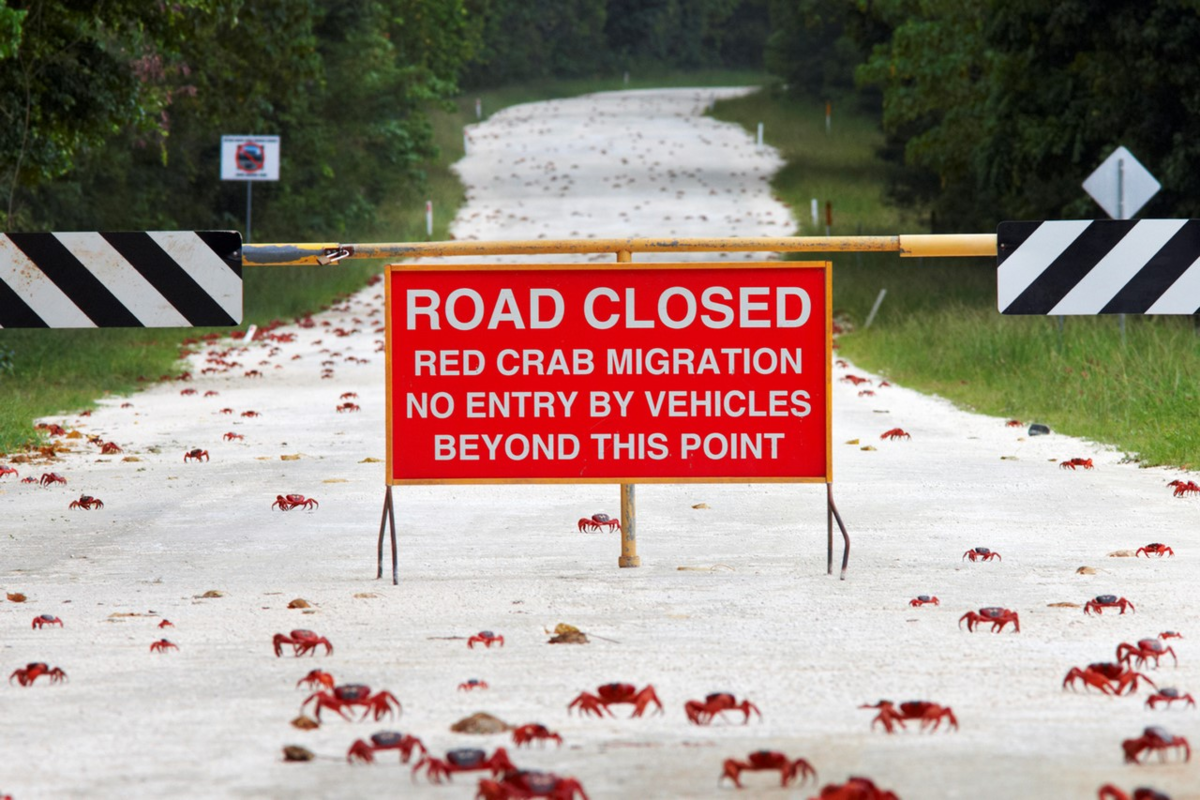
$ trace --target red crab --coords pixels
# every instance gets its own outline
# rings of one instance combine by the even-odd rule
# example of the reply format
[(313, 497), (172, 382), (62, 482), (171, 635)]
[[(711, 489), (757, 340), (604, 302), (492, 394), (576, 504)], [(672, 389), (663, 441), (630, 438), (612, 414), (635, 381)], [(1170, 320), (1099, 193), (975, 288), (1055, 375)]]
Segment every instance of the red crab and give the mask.
[(252, 369), (244, 373), (244, 377), (262, 378), (263, 374), (258, 370)]
[(361, 410), (360, 406), (352, 402), (346, 402), (337, 406), (335, 410), (339, 413), (348, 412), (357, 412)]
[(527, 770), (511, 770), (505, 772), (499, 781), (488, 779), (481, 779), (478, 785), (476, 800), (525, 800), (529, 798), (546, 798), (550, 800), (589, 800), (578, 780), (572, 777), (562, 777), (552, 773)]
[(495, 776), (515, 769), (504, 748), (499, 746), (490, 758), (484, 750), (476, 748), (463, 748), (447, 751), (445, 760), (434, 758), (425, 753), (412, 770), (413, 779), (422, 767), (426, 767), (426, 776), (432, 782), (440, 783), (443, 777), (450, 779), (453, 773), (472, 771), (489, 770)]
[(1176, 631), (1164, 631), (1159, 634), (1159, 639), (1164, 639), (1183, 638), (1182, 634)]
[(869, 389), (865, 389), (858, 392), (858, 397), (871, 397), (875, 396), (875, 392)]
[(873, 383), (870, 379), (864, 378), (852, 374), (848, 374), (841, 379), (842, 382), (847, 382), (857, 386), (864, 383), (869, 384)]
[(638, 691), (634, 685), (623, 683), (611, 683), (598, 687), (596, 695), (584, 692), (577, 696), (568, 706), (568, 711), (578, 706), (583, 715), (593, 713), (601, 718), (604, 714), (613, 715), (608, 706), (616, 704), (631, 704), (636, 707), (630, 717), (641, 717), (647, 707), (652, 703), (657, 707), (658, 713), (663, 713), (663, 707), (651, 684)]
[(549, 740), (554, 740), (559, 747), (562, 743), (561, 736), (540, 723), (531, 723), (513, 728), (513, 740), (515, 745), (519, 747), (537, 741), (542, 744)]
[(121, 404), (120, 403), (120, 408), (123, 409), (132, 408), (133, 404), (129, 402), (125, 402)]
[(911, 435), (900, 428), (893, 428), (883, 433), (880, 437), (882, 439), (889, 439), (894, 440), (902, 438), (907, 439), (911, 439)]
[(1063, 685), (1064, 691), (1069, 685), (1074, 690), (1075, 680), (1082, 680), (1086, 687), (1099, 688), (1104, 694), (1119, 695), (1127, 691), (1130, 695), (1137, 690), (1138, 680), (1144, 680), (1153, 687), (1157, 688), (1153, 681), (1144, 675), (1123, 664), (1108, 662), (1091, 663), (1085, 668), (1081, 669), (1077, 667), (1071, 669), (1064, 678)]
[(161, 629), (169, 627), (174, 627), (173, 623), (167, 619), (163, 619), (158, 625), (157, 627)]
[(355, 741), (351, 746), (347, 754), (347, 761), (352, 763), (356, 759), (366, 763), (374, 763), (374, 753), (386, 750), (398, 750), (400, 763), (408, 763), (414, 749), (419, 749), (422, 757), (428, 752), (422, 742), (414, 736), (404, 734), (394, 731), (380, 731), (370, 736), (370, 744), (361, 739)]
[(1091, 457), (1087, 459), (1077, 458), (1072, 458), (1060, 463), (1060, 469), (1066, 469), (1068, 468), (1074, 471), (1076, 468), (1081, 467), (1085, 469), (1093, 469), (1094, 467)]
[(109, 455), (122, 453), (123, 451), (116, 443), (110, 441), (102, 444), (100, 451), (101, 455)]
[(607, 528), (610, 533), (614, 530), (621, 530), (621, 526), (619, 520), (612, 519), (607, 515), (602, 513), (598, 513), (589, 518), (581, 518), (577, 524), (577, 530), (582, 533), (588, 530), (595, 531), (599, 531), (602, 527)]
[(1171, 654), (1177, 667), (1177, 656), (1172, 648), (1159, 639), (1143, 639), (1138, 641), (1137, 646), (1126, 643), (1119, 644), (1116, 651), (1116, 656), (1119, 663), (1127, 663), (1131, 660), (1136, 658), (1136, 666), (1140, 667), (1150, 659), (1154, 659), (1156, 669), (1159, 664), (1159, 659), (1166, 654)]
[(1169, 796), (1152, 788), (1142, 787), (1135, 788), (1132, 795), (1128, 794), (1111, 784), (1107, 784), (1098, 789), (1098, 800), (1172, 800)]
[(223, 438), (225, 441), (242, 440), (244, 439), (244, 436), (233, 432), (228, 432), (224, 434)]
[(193, 388), (188, 388), (180, 391), (180, 396), (189, 396), (197, 394), (197, 390)]
[(185, 453), (184, 458), (185, 463), (191, 460), (198, 460), (209, 461), (209, 456), (208, 451), (199, 448), (195, 448)]
[(1175, 480), (1166, 484), (1174, 489), (1173, 493), (1175, 497), (1184, 497), (1191, 494), (1200, 494), (1200, 486), (1192, 481)]
[(1010, 419), (1004, 424), (1008, 427), (1022, 427), (1023, 423), (1019, 420), (1015, 419)]
[(327, 655), (333, 654), (333, 646), (326, 638), (318, 636), (314, 631), (303, 629), (291, 630), (289, 637), (282, 634), (276, 634), (273, 639), (274, 650), (278, 658), (282, 653), (282, 645), (289, 644), (293, 646), (295, 656), (299, 657), (306, 654), (315, 654), (318, 645), (325, 645)]
[(893, 791), (880, 789), (872, 780), (862, 777), (850, 777), (845, 784), (830, 784), (822, 788), (820, 795), (810, 800), (900, 800)]
[(1152, 543), (1138, 549), (1135, 553), (1135, 557), (1145, 553), (1148, 559), (1152, 555), (1156, 555), (1161, 558), (1165, 555), (1173, 557), (1174, 553), (1172, 548), (1162, 543)]
[(835, 366), (842, 368), (848, 368), (848, 363), (843, 359), (837, 359), (835, 362)]
[(749, 700), (744, 700), (739, 703), (734, 695), (730, 693), (719, 692), (708, 694), (704, 701), (690, 700), (685, 703), (685, 712), (692, 723), (699, 725), (709, 725), (717, 715), (730, 711), (740, 711), (744, 714), (743, 724), (747, 724), (752, 711), (762, 719), (761, 711)]
[(872, 722), (872, 730), (876, 723), (882, 723), (887, 733), (893, 733), (897, 725), (903, 729), (905, 720), (920, 720), (920, 730), (936, 730), (945, 718), (953, 729), (958, 730), (958, 723), (951, 709), (932, 702), (922, 701), (910, 701), (901, 703), (897, 706), (889, 700), (882, 700), (877, 703), (859, 706), (859, 708), (879, 709), (879, 713)]
[(55, 616), (48, 614), (43, 614), (34, 618), (31, 625), (31, 628), (41, 629), (45, 625), (57, 625), (63, 628), (63, 624), (61, 620)]
[(1189, 706), (1196, 707), (1195, 699), (1189, 694), (1181, 694), (1178, 689), (1170, 687), (1165, 687), (1158, 690), (1147, 699), (1146, 706), (1152, 709), (1156, 708), (1158, 703), (1165, 703), (1169, 707), (1175, 701), (1183, 701)]
[(920, 595), (910, 601), (910, 606), (917, 607), (927, 604), (940, 605), (940, 601), (936, 596), (924, 595)]
[(467, 640), (468, 647), (472, 649), (477, 642), (483, 644), (490, 649), (493, 643), (497, 643), (500, 647), (504, 646), (504, 636), (495, 634), (492, 631), (486, 630), (478, 633)]
[(1132, 611), (1136, 610), (1133, 604), (1122, 597), (1118, 599), (1117, 595), (1107, 594), (1098, 596), (1087, 602), (1084, 606), (1084, 613), (1090, 615), (1094, 610), (1096, 614), (1102, 614), (1104, 608), (1119, 608), (1122, 615), (1127, 607)]
[(486, 682), (475, 678), (471, 678), (464, 682), (459, 684), (458, 689), (460, 691), (470, 691), (474, 689), (488, 689), (489, 687)]
[(39, 480), (39, 484), (43, 486), (47, 486), (51, 484), (61, 484), (65, 485), (67, 482), (65, 478), (53, 472), (48, 473), (44, 473)]
[(340, 399), (344, 400), (357, 399), (358, 395), (354, 392), (345, 392), (340, 395)]
[(333, 710), (344, 718), (349, 720), (343, 709), (349, 706), (363, 706), (363, 719), (373, 713), (375, 721), (379, 720), (386, 714), (390, 716), (393, 712), (393, 703), (397, 714), (401, 713), (401, 704), (391, 693), (385, 690), (372, 694), (369, 686), (361, 684), (346, 684), (336, 687), (331, 691), (318, 691), (309, 696), (302, 704), (301, 711), (311, 702), (315, 700), (315, 717), (319, 722), (321, 709), (326, 708)]
[(231, 415), (235, 413), (233, 408), (223, 408), (218, 412), (225, 415)]
[(15, 477), (19, 477), (18, 471), (14, 468), (4, 465), (0, 465), (0, 478), (10, 474)]
[(991, 551), (988, 547), (975, 547), (967, 551), (963, 555), (964, 560), (969, 559), (972, 563), (981, 560), (986, 562), (994, 559), (998, 560), (1002, 560), (1000, 553)]
[(32, 684), (43, 675), (47, 675), (52, 683), (57, 683), (67, 679), (66, 673), (56, 667), (52, 668), (44, 662), (29, 662), (26, 667), (15, 670), (10, 676), (10, 683), (15, 678), (21, 686), (28, 686)]
[(164, 638), (151, 644), (149, 649), (153, 652), (158, 652), (163, 653), (170, 649), (178, 649), (178, 646)]
[(781, 786), (786, 787), (799, 777), (801, 783), (805, 783), (810, 777), (816, 780), (816, 771), (806, 759), (800, 758), (793, 760), (780, 752), (761, 750), (750, 753), (745, 761), (726, 759), (723, 765), (723, 771), (718, 780), (719, 784), (728, 777), (737, 788), (744, 788), (740, 781), (741, 772), (749, 771), (779, 770), (781, 778)]
[(245, 418), (252, 418), (262, 416), (259, 412), (252, 410), (248, 410), (241, 413), (241, 416)]
[(289, 494), (287, 495), (278, 495), (276, 500), (271, 507), (273, 510), (277, 505), (281, 511), (287, 511), (298, 507), (302, 507), (309, 511), (318, 508), (319, 504), (315, 499), (307, 498), (300, 494)]
[(209, 390), (204, 393), (203, 397), (207, 398), (212, 397), (219, 396), (219, 392), (214, 390)]
[(988, 622), (992, 622), (992, 632), (1000, 632), (1011, 621), (1014, 625), (1014, 632), (1019, 632), (1019, 615), (1014, 611), (998, 607), (985, 607), (979, 609), (978, 613), (969, 611), (960, 618), (959, 623), (960, 629), (963, 621), (967, 621), (968, 631), (973, 632), (975, 626)]
[(317, 669), (313, 669), (296, 683), (297, 688), (304, 686), (309, 689), (314, 689), (318, 686), (322, 686), (329, 689), (333, 689), (335, 682), (333, 676), (329, 673)]
[(81, 508), (85, 510), (91, 510), (94, 508), (104, 508), (103, 502), (96, 498), (86, 495), (81, 495), (79, 499), (71, 502), (68, 508), (73, 509)]
[(1169, 734), (1164, 728), (1157, 726), (1152, 726), (1144, 729), (1142, 736), (1122, 741), (1126, 763), (1141, 763), (1138, 759), (1139, 754), (1147, 750), (1154, 750), (1162, 754), (1168, 749), (1183, 748), (1185, 753), (1185, 761), (1190, 761), (1190, 746), (1185, 738)]

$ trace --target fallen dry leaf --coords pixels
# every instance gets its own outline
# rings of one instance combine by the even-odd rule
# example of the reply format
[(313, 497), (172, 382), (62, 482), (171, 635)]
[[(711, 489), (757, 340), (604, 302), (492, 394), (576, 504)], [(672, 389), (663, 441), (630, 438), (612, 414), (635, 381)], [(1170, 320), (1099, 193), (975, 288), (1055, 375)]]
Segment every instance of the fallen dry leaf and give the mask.
[[(577, 630), (572, 630), (567, 632), (559, 633), (548, 640), (548, 644), (588, 644), (589, 640), (586, 634)], [(569, 626), (558, 626), (561, 627), (571, 627)]]
[(71, 439), (78, 439), (83, 438), (83, 434), (77, 430), (71, 430), (66, 436), (66, 438)]
[(349, 483), (348, 479), (340, 478), (329, 478), (321, 481), (326, 484)]
[(478, 712), (452, 724), (449, 729), (453, 732), (475, 734), (489, 734), (502, 733), (511, 729), (511, 726), (498, 718), (485, 712)]
[(283, 461), (296, 461), (301, 460), (302, 454), (282, 454), (278, 457)]
[(361, 592), (354, 594), (354, 597), (360, 599), (366, 599), (375, 598), (379, 596), (375, 593), (367, 592)]
[(1016, 456), (1001, 456), (1000, 459), (1003, 460), (1012, 460), (1014, 461), (1019, 460)]
[(114, 612), (109, 615), (110, 619), (120, 618), (143, 617), (151, 616), (153, 615), (134, 612)]
[(1097, 574), (1097, 570), (1088, 566), (1081, 566), (1076, 570), (1076, 574), (1080, 574), (1089, 575)]
[(20, 593), (7, 593), (7, 599), (12, 602), (19, 603), (25, 602), (27, 598), (24, 594)]
[(225, 593), (219, 590), (209, 590), (196, 597), (203, 598), (217, 598), (225, 596)]
[(310, 608), (311, 606), (307, 601), (302, 598), (296, 598), (289, 602), (287, 607), (290, 609), (301, 609)]
[(708, 509), (711, 507), (706, 503), (699, 503), (692, 506), (693, 509)]
[(1063, 608), (1081, 608), (1080, 604), (1069, 602), (1058, 602), (1046, 604), (1048, 607)]
[(301, 746), (290, 745), (283, 748), (284, 760), (291, 762), (305, 762), (313, 760), (315, 756), (313, 752)]
[(865, 451), (874, 451), (878, 448), (874, 448), (876, 447), (870, 445), (866, 445), (861, 447), (860, 450)]
[(310, 730), (319, 728), (320, 723), (317, 721), (304, 715), (301, 715), (294, 719), (290, 723), (292, 726), (302, 730)]
[(273, 460), (272, 457), (268, 456), (259, 456), (255, 458), (257, 459), (255, 460)]
[(139, 462), (142, 460), (136, 456), (126, 456), (122, 458), (122, 462)]
[(1135, 551), (1131, 550), (1118, 550), (1109, 553), (1106, 557), (1135, 557)]
[(860, 444), (860, 439), (857, 438), (846, 441), (845, 444), (850, 445), (856, 445)]
[(357, 463), (380, 463), (381, 459), (376, 458), (372, 457), (368, 457), (363, 459)]
[(677, 571), (689, 571), (712, 572), (723, 570), (733, 572), (734, 568), (728, 565), (720, 564), (715, 564), (708, 566), (681, 566), (677, 567)]

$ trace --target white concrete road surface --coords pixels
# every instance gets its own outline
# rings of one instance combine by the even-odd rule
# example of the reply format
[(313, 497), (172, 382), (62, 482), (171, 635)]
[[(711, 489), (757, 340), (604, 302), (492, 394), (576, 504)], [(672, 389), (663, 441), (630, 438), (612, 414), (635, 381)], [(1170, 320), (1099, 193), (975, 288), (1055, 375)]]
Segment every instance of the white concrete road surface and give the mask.
[[(122, 448), (109, 456), (78, 438), (54, 463), (22, 463), (0, 481), (0, 583), (25, 602), (0, 601), (0, 666), (7, 674), (38, 661), (66, 671), (66, 682), (0, 685), (0, 791), (20, 800), (51, 798), (473, 798), (476, 772), (436, 787), (385, 752), (373, 766), (345, 763), (350, 743), (385, 728), (416, 735), (437, 755), (461, 747), (506, 748), (517, 765), (577, 777), (591, 798), (813, 797), (821, 786), (863, 774), (906, 800), (1091, 799), (1102, 784), (1155, 787), (1175, 798), (1200, 798), (1200, 766), (1170, 754), (1124, 765), (1121, 742), (1156, 724), (1200, 747), (1200, 709), (1145, 706), (1150, 688), (1122, 697), (1062, 689), (1067, 670), (1113, 659), (1116, 646), (1174, 630), (1177, 660), (1143, 670), (1160, 686), (1200, 695), (1200, 497), (1174, 498), (1166, 482), (1198, 476), (1139, 468), (1105, 446), (1053, 434), (1039, 437), (871, 376), (873, 396), (842, 380), (855, 366), (834, 369), (834, 493), (855, 543), (846, 581), (825, 575), (825, 493), (814, 485), (647, 485), (638, 488), (640, 569), (617, 569), (618, 535), (576, 533), (579, 517), (619, 511), (616, 486), (452, 486), (397, 489), (401, 585), (375, 580), (375, 542), (384, 490), (384, 396), (380, 290), (373, 286), (303, 326), (277, 329), (288, 341), (214, 342), (189, 357), (193, 381), (154, 384), (130, 397), (105, 397), (93, 415), (47, 419)], [(770, 198), (766, 179), (779, 162), (742, 131), (700, 116), (720, 89), (610, 93), (509, 109), (471, 129), (471, 154), (460, 166), (471, 196), (454, 227), (458, 238), (789, 233), (788, 211)], [(291, 727), (307, 694), (296, 682), (313, 668), (396, 695), (404, 707), (401, 718), (351, 723), (327, 712), (317, 731)], [(574, 696), (611, 681), (653, 686), (666, 707), (663, 715), (586, 720), (566, 711)], [(748, 773), (744, 792), (717, 785), (723, 762), (765, 748), (808, 759), (819, 780), (781, 789), (777, 773)], [(882, 732), (861, 706), (881, 699), (933, 701), (953, 708), (960, 730)], [(562, 747), (517, 749), (507, 735), (452, 734), (451, 723), (480, 710), (514, 724), (542, 722), (562, 735)], [(725, 690), (756, 703), (763, 715), (743, 727), (738, 714), (705, 728), (688, 724), (683, 703)], [(332, 655), (275, 657), (273, 635), (310, 628), (334, 643)], [(960, 630), (962, 614), (992, 605), (1019, 612), (1020, 633)], [(1085, 616), (1082, 604), (1110, 592), (1134, 603), (1136, 611)], [(572, 624), (593, 636), (586, 646), (548, 645), (546, 628)], [(1174, 558), (1109, 557), (1153, 542), (1170, 544)], [(277, 494), (315, 497), (317, 510), (272, 511)], [(504, 635), (504, 647), (468, 649), (467, 637), (485, 629)], [(319, 756), (310, 763), (284, 763), (283, 746), (301, 745)], [(1002, 560), (971, 563), (962, 554), (979, 545), (1001, 553)], [(44, 487), (19, 481), (53, 471), (67, 483)], [(86, 493), (105, 505), (90, 512), (67, 507)], [(1095, 469), (1061, 469), (1069, 458), (1091, 458)], [(30, 627), (41, 613), (60, 617), (63, 626)], [(937, 595), (940, 606), (910, 607), (919, 594)], [(458, 691), (472, 677), (488, 682), (487, 690)], [(156, 654), (149, 646), (164, 637), (179, 647)], [(208, 451), (208, 460), (183, 460), (194, 447)], [(911, 439), (880, 440), (897, 426)]]

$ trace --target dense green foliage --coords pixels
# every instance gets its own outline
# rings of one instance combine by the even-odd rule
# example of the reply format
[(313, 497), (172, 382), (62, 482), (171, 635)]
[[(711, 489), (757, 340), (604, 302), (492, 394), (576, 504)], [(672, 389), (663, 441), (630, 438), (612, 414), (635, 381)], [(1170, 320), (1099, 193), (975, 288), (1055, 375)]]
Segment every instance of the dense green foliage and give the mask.
[[(989, 259), (908, 259), (889, 254), (834, 254), (834, 314), (850, 331), (839, 338), (839, 352), (861, 367), (922, 391), (936, 393), (966, 407), (992, 415), (1046, 423), (1055, 431), (1109, 443), (1149, 465), (1200, 465), (1200, 428), (1194, 423), (1200, 403), (1200, 336), (1188, 317), (1129, 317), (1124, 344), (1115, 318), (1068, 317), (1061, 331), (1054, 317), (1009, 317), (995, 312), (995, 263)], [(887, 167), (879, 157), (881, 138), (875, 115), (840, 106), (835, 111), (833, 136), (825, 134), (823, 104), (814, 99), (798, 100), (777, 89), (716, 104), (713, 115), (753, 130), (763, 120), (767, 139), (788, 162), (772, 179), (772, 189), (781, 200), (803, 210), (811, 197), (834, 199), (834, 234), (889, 233), (914, 229), (914, 220), (885, 199)], [(882, 289), (887, 293), (870, 328), (863, 326)], [(797, 215), (801, 235), (813, 232), (803, 212)]]
[(462, 0), (192, 0), (165, 5), (130, 0), (83, 4), (62, 0), (8, 3), (19, 15), (16, 44), (0, 62), (0, 103), (7, 120), (0, 132), (0, 181), (7, 197), (7, 229), (241, 228), (245, 187), (219, 180), (219, 142), (222, 134), (276, 134), (281, 136), (281, 181), (256, 187), (254, 228), (261, 234), (287, 239), (335, 239), (372, 231), (380, 202), (415, 188), (433, 151), (426, 106), (455, 94), (457, 76), (473, 53), (479, 33)]
[(1086, 0), (771, 0), (775, 30), (768, 51), (768, 66), (800, 91), (828, 93), (848, 88), (852, 74), (868, 96), (881, 98), (883, 127), (891, 140), (887, 152), (902, 166), (892, 185), (898, 201), (928, 206), (942, 229), (986, 230), (1002, 219), (1093, 217), (1099, 212), (1080, 187), (1082, 180), (1118, 145), (1126, 145), (1163, 184), (1163, 191), (1144, 209), (1147, 216), (1196, 216), (1200, 203), (1200, 67), (1192, 55), (1200, 48), (1200, 4), (1193, 0), (1114, 0), (1099, 7)]

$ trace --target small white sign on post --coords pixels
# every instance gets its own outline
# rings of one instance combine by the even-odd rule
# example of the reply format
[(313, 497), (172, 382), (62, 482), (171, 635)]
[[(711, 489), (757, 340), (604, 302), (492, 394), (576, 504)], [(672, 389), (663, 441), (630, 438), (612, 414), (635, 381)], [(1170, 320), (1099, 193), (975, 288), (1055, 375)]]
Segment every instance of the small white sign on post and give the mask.
[(1123, 146), (1119, 146), (1083, 183), (1082, 187), (1108, 214), (1112, 219), (1123, 220), (1132, 218), (1161, 188), (1159, 181)]
[(280, 136), (258, 136), (224, 135), (221, 142), (221, 180), (252, 181), (278, 181), (280, 160)]

